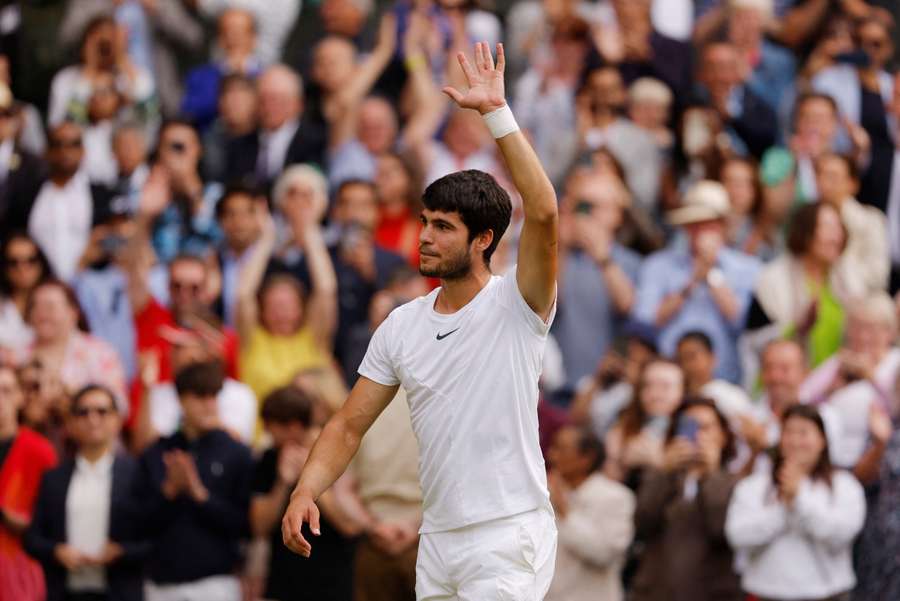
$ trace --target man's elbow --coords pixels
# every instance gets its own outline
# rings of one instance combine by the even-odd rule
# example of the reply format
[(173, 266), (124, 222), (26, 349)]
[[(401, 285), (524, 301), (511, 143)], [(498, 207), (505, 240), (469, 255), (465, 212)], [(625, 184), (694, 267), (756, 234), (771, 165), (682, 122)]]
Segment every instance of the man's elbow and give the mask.
[(541, 206), (533, 207), (526, 211), (525, 217), (527, 222), (528, 221), (543, 228), (557, 228), (559, 216), (557, 206), (555, 202), (551, 203), (545, 203)]

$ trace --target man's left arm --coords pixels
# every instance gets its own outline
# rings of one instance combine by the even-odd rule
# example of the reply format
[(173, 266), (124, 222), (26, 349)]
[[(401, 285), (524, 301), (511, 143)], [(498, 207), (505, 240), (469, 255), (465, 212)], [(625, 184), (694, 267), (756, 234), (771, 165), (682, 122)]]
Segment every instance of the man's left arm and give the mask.
[(505, 67), (505, 59), (502, 44), (498, 44), (496, 68), (488, 43), (477, 43), (474, 50), (475, 66), (471, 65), (465, 55), (460, 52), (458, 59), (468, 82), (469, 90), (464, 94), (449, 86), (443, 89), (460, 107), (479, 110), (495, 138), (509, 170), (513, 181), (523, 200), (525, 218), (518, 251), (517, 284), (524, 299), (534, 312), (546, 321), (550, 315), (556, 296), (558, 237), (558, 207), (554, 189), (530, 143), (519, 129), (505, 100), (503, 75)]

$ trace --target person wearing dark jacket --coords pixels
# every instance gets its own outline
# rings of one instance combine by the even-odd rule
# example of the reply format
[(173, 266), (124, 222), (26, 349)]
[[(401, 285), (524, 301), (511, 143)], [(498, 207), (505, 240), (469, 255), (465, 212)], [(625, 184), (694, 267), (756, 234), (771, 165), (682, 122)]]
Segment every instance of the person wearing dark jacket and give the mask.
[(116, 453), (115, 449), (121, 423), (113, 393), (101, 386), (90, 384), (79, 391), (72, 400), (70, 429), (78, 448), (75, 458), (46, 473), (43, 477), (31, 526), (25, 536), (25, 549), (43, 564), (48, 601), (143, 601), (143, 565), (151, 546), (140, 534), (141, 521), (136, 510), (134, 487), (138, 473), (138, 462), (128, 455)]
[(673, 416), (667, 439), (662, 469), (649, 469), (638, 491), (635, 519), (636, 538), (643, 548), (628, 601), (739, 601), (743, 598), (738, 577), (733, 570), (734, 558), (724, 533), (727, 510), (736, 480), (725, 467), (734, 454), (734, 440), (725, 418), (710, 399), (692, 398), (685, 401)]
[(153, 540), (153, 547), (148, 564), (147, 601), (241, 601), (241, 588), (235, 573), (239, 559), (239, 544), (248, 534), (248, 515), (253, 465), (250, 450), (221, 429), (216, 399), (225, 378), (221, 365), (214, 361), (187, 365), (175, 375), (175, 384), (182, 410), (182, 428), (172, 436), (162, 438), (146, 450), (141, 458), (141, 474), (140, 497), (143, 503), (142, 519)]

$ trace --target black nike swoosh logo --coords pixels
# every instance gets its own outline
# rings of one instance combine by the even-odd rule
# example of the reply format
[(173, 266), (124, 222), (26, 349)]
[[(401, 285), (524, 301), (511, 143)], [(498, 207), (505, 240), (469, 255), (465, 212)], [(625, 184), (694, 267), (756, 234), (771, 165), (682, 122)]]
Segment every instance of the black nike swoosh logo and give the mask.
[(450, 331), (445, 334), (441, 334), (439, 332), (435, 338), (439, 341), (454, 333), (455, 332), (461, 328), (457, 328), (455, 329)]

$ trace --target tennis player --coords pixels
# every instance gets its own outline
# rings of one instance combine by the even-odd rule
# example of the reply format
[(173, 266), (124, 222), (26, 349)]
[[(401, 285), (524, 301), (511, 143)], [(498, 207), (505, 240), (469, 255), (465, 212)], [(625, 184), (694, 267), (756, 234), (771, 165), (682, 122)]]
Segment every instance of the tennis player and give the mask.
[(520, 131), (504, 98), (504, 48), (498, 44), (496, 68), (489, 46), (481, 42), (474, 47), (474, 67), (462, 52), (457, 57), (469, 84), (465, 93), (448, 86), (444, 90), (460, 107), (479, 111), (494, 136), (523, 201), (525, 218), (519, 244), (517, 268), (502, 276), (490, 273), (490, 259), (511, 219), (510, 197), (490, 175), (472, 170), (451, 174), (432, 183), (424, 192), (420, 246), (420, 273), (441, 279), (440, 288), (394, 310), (375, 332), (359, 370), (360, 377), (342, 408), (330, 419), (311, 451), (282, 522), (283, 542), (295, 552), (309, 557), (314, 539), (300, 532), (305, 522), (314, 536), (319, 533), (319, 512), (315, 501), (345, 471), (367, 430), (394, 397), (399, 385), (405, 389), (420, 450), (419, 469), (424, 505), (417, 564), (416, 598), (420, 601), (453, 600), (478, 601), (543, 599), (552, 578), (556, 551), (556, 531), (539, 443), (537, 414), (538, 384), (546, 338), (555, 312), (558, 233), (558, 211), (554, 190), (530, 144)]

